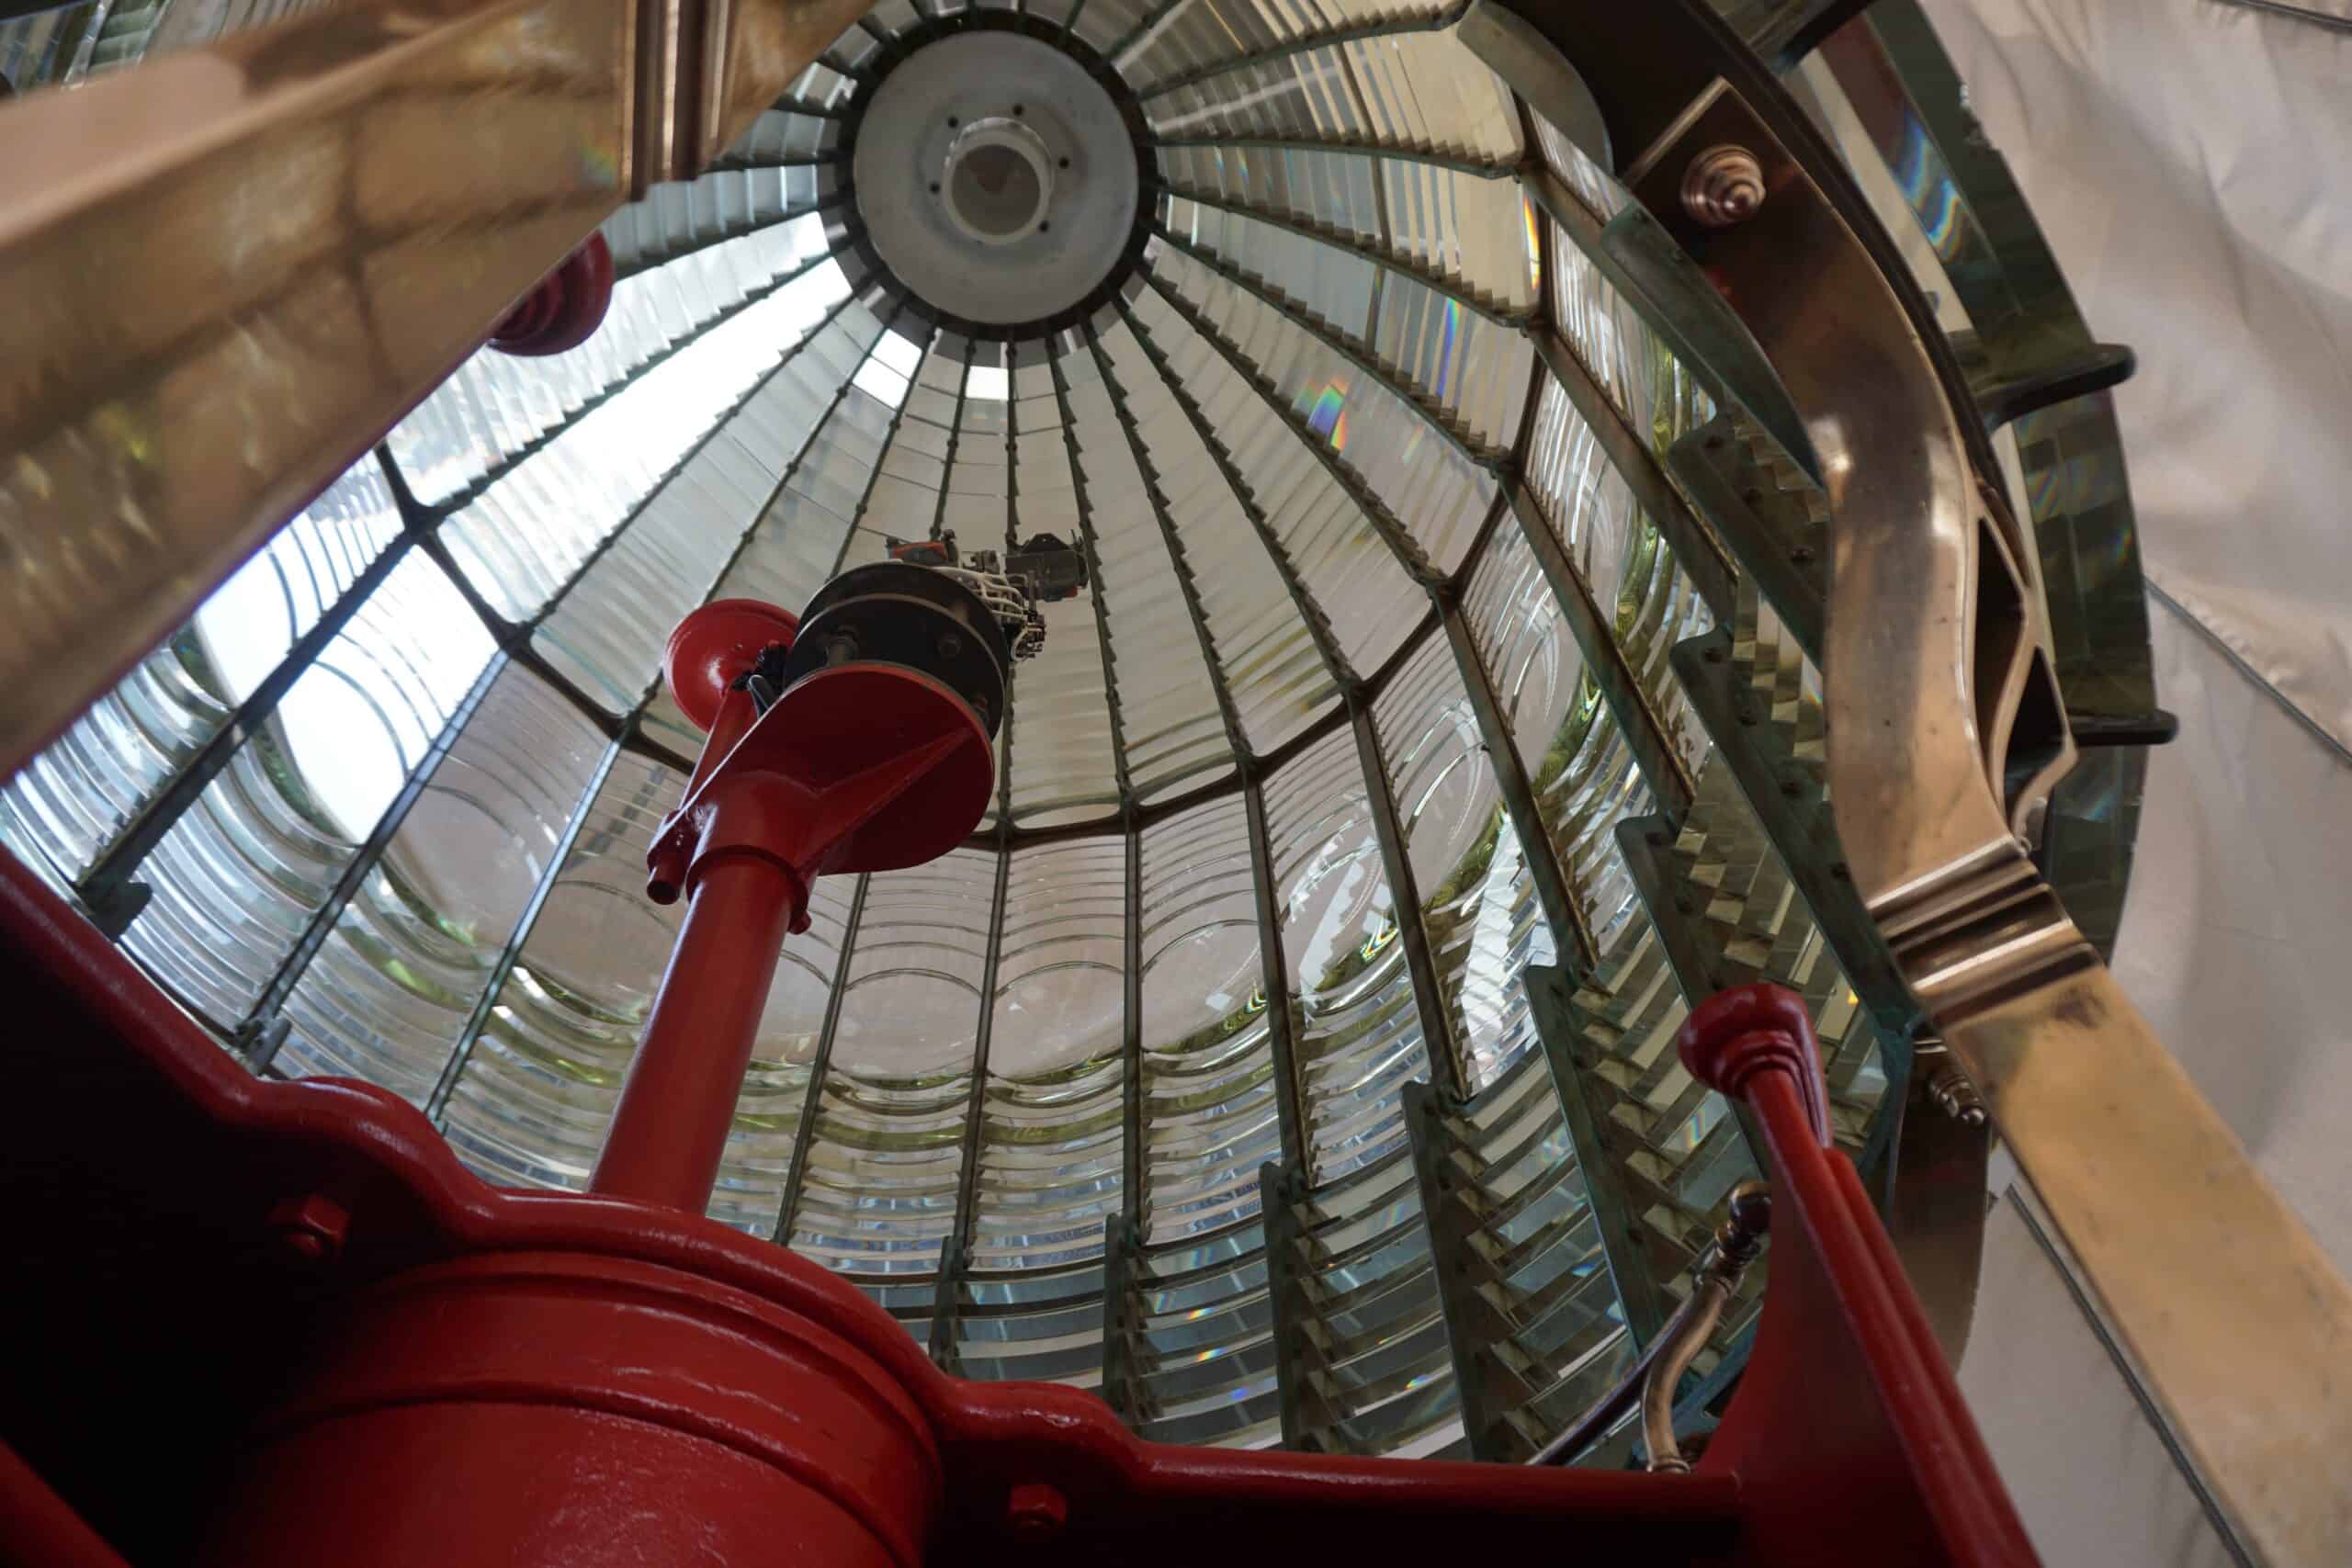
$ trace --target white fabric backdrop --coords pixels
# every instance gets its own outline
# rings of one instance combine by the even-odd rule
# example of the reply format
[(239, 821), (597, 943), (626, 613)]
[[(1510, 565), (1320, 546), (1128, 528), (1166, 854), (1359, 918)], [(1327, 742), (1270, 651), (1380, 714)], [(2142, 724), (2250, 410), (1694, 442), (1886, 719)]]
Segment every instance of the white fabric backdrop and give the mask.
[[(2210, 0), (1924, 0), (1989, 138), (2007, 159), (2098, 336), (2136, 347), (2141, 369), (2117, 398), (2149, 580), (2159, 700), (2181, 716), (2180, 739), (2153, 755), (2136, 867), (2114, 968), (2131, 994), (2342, 1269), (2352, 1266), (2352, 31)], [(2029, 1524), (2052, 1564), (2217, 1563), (2233, 1559), (2012, 1199), (1994, 1211), (1977, 1328), (1961, 1374)], [(2307, 7), (2352, 18), (2352, 0), (2298, 0)]]

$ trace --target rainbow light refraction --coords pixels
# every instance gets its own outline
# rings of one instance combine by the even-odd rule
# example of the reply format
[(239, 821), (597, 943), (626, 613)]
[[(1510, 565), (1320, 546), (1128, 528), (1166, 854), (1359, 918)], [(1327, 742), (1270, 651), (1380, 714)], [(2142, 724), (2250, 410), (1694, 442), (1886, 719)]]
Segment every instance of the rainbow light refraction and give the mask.
[(1536, 208), (1532, 198), (1522, 196), (1522, 206), (1526, 247), (1531, 288), (1540, 292), (1542, 287), (1541, 265), (1541, 242)]
[(1348, 437), (1348, 425), (1345, 408), (1348, 388), (1344, 379), (1334, 378), (1318, 392), (1305, 400), (1305, 416), (1310, 431), (1327, 441), (1334, 450), (1344, 450)]

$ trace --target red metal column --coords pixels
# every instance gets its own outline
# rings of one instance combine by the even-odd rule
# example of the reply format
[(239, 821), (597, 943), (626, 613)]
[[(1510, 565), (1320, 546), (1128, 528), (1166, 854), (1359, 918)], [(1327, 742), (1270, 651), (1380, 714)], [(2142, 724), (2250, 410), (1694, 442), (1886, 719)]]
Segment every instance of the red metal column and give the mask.
[(777, 861), (755, 852), (739, 852), (714, 857), (695, 868), (688, 911), (592, 1178), (591, 1191), (702, 1213), (708, 1201), (785, 936), (800, 910), (798, 879)]

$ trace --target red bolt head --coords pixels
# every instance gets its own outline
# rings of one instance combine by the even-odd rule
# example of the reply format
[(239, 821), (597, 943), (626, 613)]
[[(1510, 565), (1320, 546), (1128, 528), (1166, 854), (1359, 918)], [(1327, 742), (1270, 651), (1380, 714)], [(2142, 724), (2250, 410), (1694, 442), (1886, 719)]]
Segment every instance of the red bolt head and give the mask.
[(329, 1260), (340, 1253), (351, 1222), (349, 1213), (340, 1204), (322, 1194), (312, 1193), (300, 1198), (282, 1200), (272, 1212), (269, 1222), (288, 1247), (305, 1259), (321, 1262)]
[(1068, 1522), (1068, 1504), (1062, 1494), (1052, 1485), (1041, 1483), (1023, 1483), (1013, 1486), (1007, 1498), (1006, 1520), (1013, 1535), (1026, 1540), (1044, 1540), (1058, 1533)]

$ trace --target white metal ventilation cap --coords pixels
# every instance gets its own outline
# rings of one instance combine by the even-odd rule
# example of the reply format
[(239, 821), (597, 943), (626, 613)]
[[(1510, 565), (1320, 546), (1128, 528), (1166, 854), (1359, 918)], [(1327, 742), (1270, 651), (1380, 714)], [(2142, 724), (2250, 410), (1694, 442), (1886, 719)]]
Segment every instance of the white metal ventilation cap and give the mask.
[(878, 259), (921, 300), (944, 315), (988, 326), (1012, 326), (1047, 319), (1075, 309), (1110, 277), (1132, 239), (1141, 179), (1132, 132), (1112, 94), (1072, 54), (1031, 38), (995, 29), (946, 36), (920, 47), (888, 73), (858, 122), (852, 168), (856, 205)]

